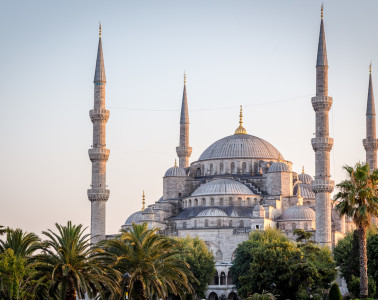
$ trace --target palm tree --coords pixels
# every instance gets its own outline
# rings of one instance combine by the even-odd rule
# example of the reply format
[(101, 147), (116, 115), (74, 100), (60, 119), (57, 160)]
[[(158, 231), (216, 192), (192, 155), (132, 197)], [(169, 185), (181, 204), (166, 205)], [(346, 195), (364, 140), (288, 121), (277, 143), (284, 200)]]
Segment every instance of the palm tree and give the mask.
[(128, 291), (133, 295), (133, 299), (140, 300), (145, 300), (149, 297), (165, 298), (170, 293), (183, 297), (186, 294), (193, 294), (193, 289), (188, 280), (196, 281), (191, 271), (189, 266), (179, 255), (182, 251), (179, 242), (165, 236), (156, 234), (158, 229), (148, 229), (146, 222), (142, 225), (133, 224), (130, 231), (125, 230), (121, 230), (121, 234), (117, 238), (103, 242), (103, 248), (113, 256), (112, 262), (114, 267), (123, 274), (130, 273), (129, 282), (126, 282), (127, 278), (123, 278), (120, 285), (124, 287), (119, 298), (124, 299), (124, 295)]
[(378, 185), (378, 170), (374, 170), (371, 174), (368, 164), (357, 163), (354, 168), (349, 166), (344, 166), (344, 169), (347, 171), (349, 178), (336, 185), (340, 190), (335, 197), (335, 201), (339, 201), (336, 207), (341, 216), (345, 215), (352, 218), (357, 227), (359, 246), (360, 280), (360, 298), (368, 298), (367, 256), (366, 239), (367, 229), (371, 223), (372, 216), (378, 217), (378, 195), (376, 189)]
[(20, 229), (13, 230), (8, 228), (4, 230), (6, 234), (5, 240), (0, 240), (0, 253), (4, 252), (8, 249), (13, 249), (14, 254), (25, 258), (29, 258), (40, 246), (40, 239), (34, 233), (30, 233), (24, 232)]
[(0, 225), (0, 235), (4, 235), (2, 234), (6, 233), (6, 229), (4, 229), (4, 226)]
[(43, 245), (43, 253), (35, 256), (38, 282), (35, 286), (34, 293), (38, 295), (45, 294), (54, 299), (69, 300), (75, 300), (77, 296), (82, 299), (87, 293), (89, 297), (94, 297), (99, 294), (102, 295), (105, 290), (109, 290), (113, 293), (117, 293), (119, 276), (117, 271), (113, 270), (107, 265), (106, 254), (100, 249), (93, 248), (89, 241), (89, 234), (84, 234), (85, 229), (80, 225), (76, 226), (68, 222), (66, 227), (56, 224), (58, 234), (50, 230), (42, 233), (48, 238)]

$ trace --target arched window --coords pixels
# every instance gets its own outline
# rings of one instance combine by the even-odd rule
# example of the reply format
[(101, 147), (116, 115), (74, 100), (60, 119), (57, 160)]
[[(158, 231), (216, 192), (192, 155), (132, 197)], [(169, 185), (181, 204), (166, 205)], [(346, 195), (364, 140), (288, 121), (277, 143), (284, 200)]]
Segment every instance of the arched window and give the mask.
[(223, 200), (223, 198), (220, 198), (219, 201), (219, 205), (222, 206), (224, 205)]
[(252, 206), (252, 200), (249, 198), (247, 198), (248, 204), (248, 206)]
[(244, 227), (244, 221), (242, 220), (240, 220), (239, 227), (242, 227), (240, 228)]
[(221, 272), (220, 281), (220, 285), (226, 285), (226, 276), (224, 272)]
[(218, 250), (216, 253), (215, 257), (217, 261), (222, 261), (223, 259), (223, 255), (221, 250)]
[(283, 232), (284, 230), (285, 232), (285, 225), (284, 224), (280, 224), (280, 226), (279, 226)]
[(204, 227), (209, 227), (209, 221), (206, 219), (205, 218)]
[(258, 203), (258, 199), (256, 198), (254, 198), (254, 205), (257, 205)]
[(292, 229), (293, 231), (296, 230), (296, 224), (294, 223), (292, 223), (291, 227), (292, 225)]
[(183, 222), (183, 228), (187, 228), (187, 223), (185, 222)]
[(306, 222), (304, 225), (304, 230), (308, 230), (308, 224)]
[(219, 278), (218, 273), (219, 272), (215, 271), (213, 283), (213, 285), (219, 285)]
[(229, 199), (229, 206), (233, 206), (233, 199), (231, 196)]
[(232, 225), (232, 220), (230, 220), (229, 223), (229, 227), (232, 227), (233, 223)]
[(224, 164), (222, 163), (220, 163), (220, 174), (223, 174), (224, 172)]
[(194, 228), (197, 228), (197, 220), (194, 220)]
[(212, 198), (210, 200), (211, 202), (211, 206), (214, 206), (214, 198)]
[(189, 207), (191, 207), (192, 203), (191, 199), (189, 199)]
[(210, 165), (210, 173), (212, 176), (214, 172), (214, 168), (212, 162)]
[(238, 206), (242, 206), (242, 198), (238, 198), (238, 205), (237, 203)]
[(194, 206), (198, 206), (198, 199), (195, 199), (194, 202)]
[(201, 174), (203, 177), (204, 173), (204, 165), (201, 165)]
[(236, 173), (235, 167), (235, 163), (233, 161), (231, 164), (231, 172), (232, 174)]
[(227, 283), (228, 285), (232, 285), (233, 284), (233, 280), (230, 272), (228, 272), (227, 279)]
[(202, 198), (202, 206), (206, 206), (206, 199), (204, 198)]
[(217, 227), (221, 227), (221, 221), (219, 218), (217, 221)]
[(247, 167), (246, 162), (243, 162), (242, 165), (242, 173), (245, 174), (247, 170)]
[(200, 177), (201, 176), (201, 172), (200, 168), (197, 168), (196, 173), (196, 177)]

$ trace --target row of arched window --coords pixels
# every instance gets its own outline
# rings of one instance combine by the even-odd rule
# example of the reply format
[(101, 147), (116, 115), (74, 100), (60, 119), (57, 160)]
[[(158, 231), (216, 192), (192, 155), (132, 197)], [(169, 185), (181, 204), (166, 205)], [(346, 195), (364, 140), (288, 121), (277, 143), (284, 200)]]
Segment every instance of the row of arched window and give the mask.
[(213, 278), (212, 282), (209, 284), (216, 285), (232, 285), (233, 283), (232, 277), (230, 273), (229, 271), (227, 275), (227, 277), (225, 273), (226, 272), (222, 272), (221, 271), (220, 276), (217, 271), (216, 271)]
[[(233, 220), (229, 220), (228, 222), (223, 222), (223, 225), (221, 219), (217, 219), (216, 224), (213, 225), (216, 227), (227, 227), (228, 224), (228, 227), (239, 226), (237, 227), (243, 228), (244, 226), (244, 221), (242, 220), (237, 221), (239, 222), (233, 222)], [(205, 227), (210, 227), (210, 224), (208, 219), (205, 219), (203, 225)], [(182, 224), (182, 226), (184, 229), (188, 228), (188, 225), (186, 221), (185, 220)], [(193, 224), (193, 228), (197, 228), (198, 227), (198, 223), (197, 220), (194, 220)]]
[[(292, 231), (296, 230), (298, 226), (297, 225), (296, 223), (292, 223), (292, 224), (287, 226), (287, 229), (285, 224), (279, 224), (279, 228), (282, 230), (292, 230)], [(311, 228), (310, 228), (308, 223), (304, 223), (303, 229), (306, 230), (311, 230)]]
[(250, 199), (252, 198), (247, 198), (244, 200), (240, 197), (235, 201), (231, 196), (227, 199), (220, 198), (216, 199), (212, 198), (206, 199), (207, 198), (198, 199), (196, 198), (192, 200), (192, 199), (183, 200), (184, 208), (190, 207), (205, 206), (231, 206), (235, 205), (240, 206), (254, 206), (260, 203), (258, 198)]

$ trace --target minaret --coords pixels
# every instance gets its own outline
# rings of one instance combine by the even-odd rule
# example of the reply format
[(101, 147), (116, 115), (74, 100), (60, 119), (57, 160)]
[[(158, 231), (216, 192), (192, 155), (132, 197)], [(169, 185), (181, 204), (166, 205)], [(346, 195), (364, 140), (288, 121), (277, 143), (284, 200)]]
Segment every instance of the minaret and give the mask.
[(106, 81), (102, 47), (101, 36), (101, 25), (100, 23), (99, 32), (99, 39), (96, 66), (94, 80), (94, 109), (90, 110), (89, 114), (93, 125), (93, 141), (92, 148), (88, 151), (90, 159), (92, 163), (92, 180), (91, 189), (88, 190), (88, 198), (91, 202), (91, 242), (96, 243), (101, 240), (105, 239), (105, 232), (106, 202), (109, 197), (109, 191), (106, 187), (106, 164), (111, 150), (105, 148), (105, 131), (106, 123), (109, 117), (109, 111), (105, 109), (105, 87)]
[(330, 194), (334, 188), (334, 181), (331, 180), (330, 171), (330, 154), (333, 144), (333, 139), (329, 137), (329, 118), (328, 114), (332, 104), (332, 98), (328, 96), (328, 66), (324, 28), (323, 19), (323, 5), (321, 11), (321, 17), (320, 32), (318, 48), (316, 70), (316, 96), (312, 98), (312, 105), (316, 113), (316, 137), (311, 140), (313, 148), (315, 152), (315, 179), (312, 183), (312, 188), (316, 196), (315, 211), (316, 209), (316, 225), (315, 240), (321, 246), (332, 247), (331, 216), (332, 203)]
[(141, 211), (144, 211), (145, 209), (145, 194), (143, 189), (142, 200), (142, 207)]
[(367, 100), (366, 123), (366, 139), (363, 139), (363, 145), (365, 149), (366, 153), (366, 162), (369, 164), (370, 170), (375, 170), (377, 167), (377, 155), (378, 141), (376, 138), (376, 119), (374, 98), (372, 81), (371, 70), (371, 65), (370, 63), (369, 72), (369, 79), (368, 96)]
[(186, 88), (186, 74), (184, 74), (184, 88), (183, 92), (181, 112), (180, 123), (180, 140), (179, 145), (176, 149), (177, 154), (179, 158), (179, 167), (184, 168), (189, 167), (189, 158), (192, 152), (192, 147), (189, 146), (189, 119), (188, 108)]

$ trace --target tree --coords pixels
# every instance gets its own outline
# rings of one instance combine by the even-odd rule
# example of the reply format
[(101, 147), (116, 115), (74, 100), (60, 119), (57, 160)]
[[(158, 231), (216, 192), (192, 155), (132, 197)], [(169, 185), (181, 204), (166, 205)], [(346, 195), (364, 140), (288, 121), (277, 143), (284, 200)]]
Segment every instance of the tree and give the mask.
[(194, 276), (198, 280), (191, 280), (190, 283), (194, 290), (196, 295), (201, 298), (205, 298), (205, 294), (208, 284), (213, 277), (215, 270), (215, 261), (212, 253), (207, 248), (205, 243), (197, 237), (195, 238), (186, 237), (177, 240), (181, 243), (182, 253), (180, 257), (189, 264), (191, 270)]
[(103, 249), (113, 257), (109, 262), (112, 266), (122, 274), (128, 272), (131, 276), (128, 283), (124, 277), (120, 283), (122, 290), (120, 296), (123, 299), (127, 289), (135, 300), (145, 300), (150, 297), (164, 298), (170, 293), (183, 297), (187, 294), (193, 294), (193, 289), (190, 283), (196, 280), (191, 271), (189, 264), (180, 258), (181, 250), (180, 243), (176, 240), (157, 234), (157, 229), (148, 229), (147, 223), (140, 225), (133, 224), (131, 230), (121, 230), (121, 234), (117, 238), (103, 242)]
[(338, 285), (335, 281), (331, 286), (329, 293), (329, 295), (328, 299), (331, 300), (341, 300), (343, 299)]
[(8, 249), (12, 249), (15, 255), (19, 255), (26, 258), (30, 257), (36, 250), (40, 248), (40, 239), (34, 233), (30, 233), (24, 232), (20, 229), (13, 230), (8, 228), (4, 231), (6, 231), (6, 235), (5, 240), (0, 240), (0, 253), (4, 253)]
[(288, 240), (286, 236), (279, 231), (274, 229), (267, 229), (264, 231), (257, 231), (251, 232), (248, 240), (240, 244), (237, 248), (233, 265), (230, 269), (240, 296), (245, 298), (256, 293), (261, 293), (265, 290), (277, 294), (278, 299), (294, 298), (298, 299), (297, 294), (311, 289), (314, 291), (327, 288), (330, 283), (335, 279), (336, 275), (335, 263), (333, 262), (330, 251), (324, 248), (320, 248), (312, 243), (303, 243), (297, 244)]
[(349, 166), (344, 166), (349, 178), (336, 185), (340, 190), (335, 197), (335, 201), (339, 201), (336, 207), (341, 216), (345, 215), (352, 218), (357, 227), (358, 233), (359, 248), (360, 280), (360, 298), (368, 298), (367, 256), (366, 233), (371, 221), (372, 216), (378, 217), (378, 200), (377, 193), (375, 188), (378, 184), (378, 170), (374, 170), (371, 174), (368, 164), (357, 163), (354, 168)]
[(36, 263), (35, 267), (38, 281), (34, 289), (34, 293), (38, 295), (47, 294), (54, 299), (58, 297), (62, 300), (75, 300), (77, 296), (82, 299), (87, 293), (89, 297), (93, 297), (97, 294), (103, 295), (106, 288), (116, 293), (118, 288), (118, 284), (119, 274), (107, 265), (106, 255), (99, 249), (94, 248), (89, 242), (89, 234), (84, 234), (84, 230), (81, 225), (74, 225), (69, 221), (66, 226), (55, 224), (58, 231), (58, 234), (50, 230), (42, 232), (48, 238), (43, 244), (43, 253), (39, 254), (35, 256)]

